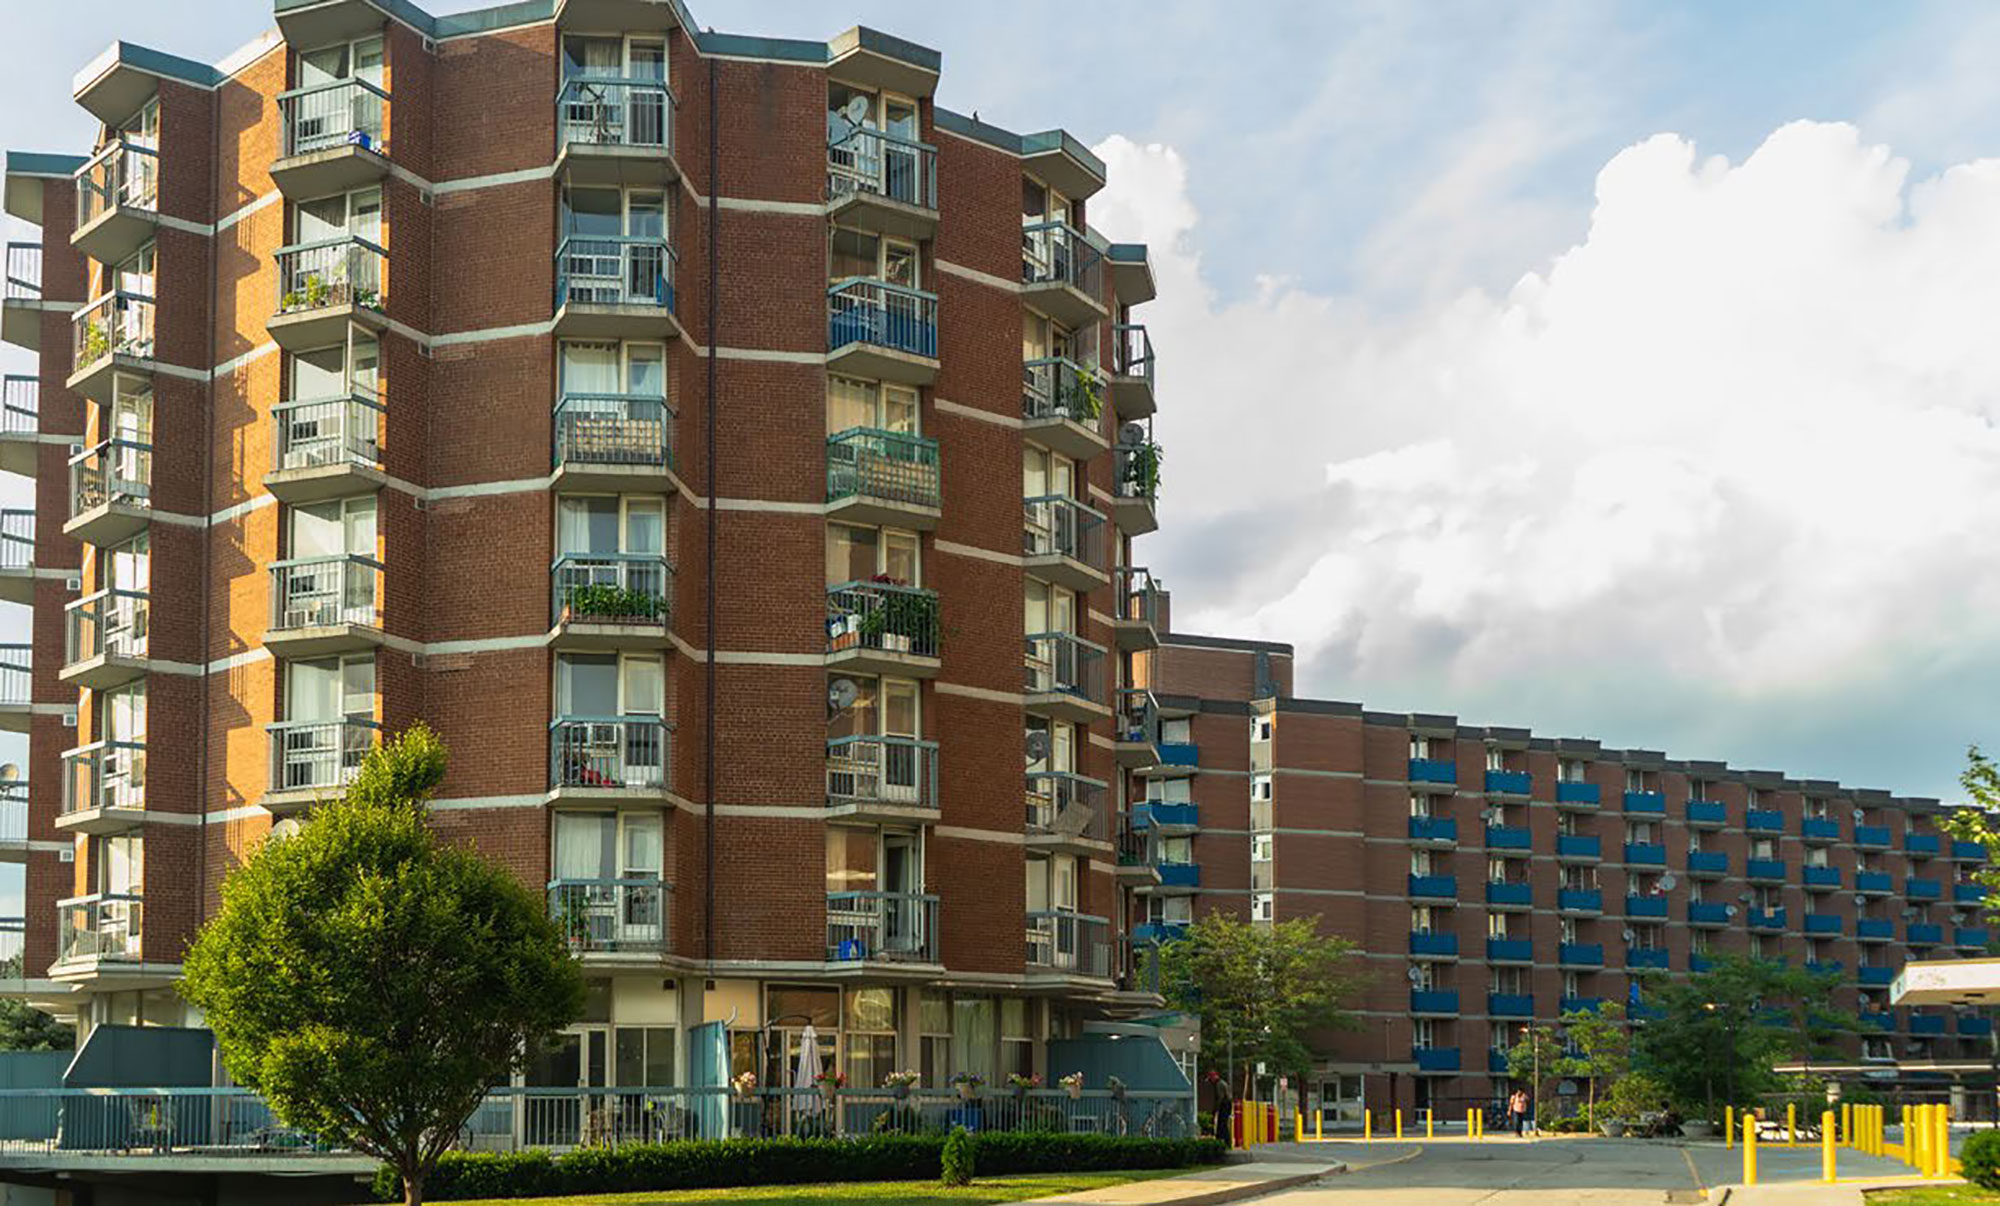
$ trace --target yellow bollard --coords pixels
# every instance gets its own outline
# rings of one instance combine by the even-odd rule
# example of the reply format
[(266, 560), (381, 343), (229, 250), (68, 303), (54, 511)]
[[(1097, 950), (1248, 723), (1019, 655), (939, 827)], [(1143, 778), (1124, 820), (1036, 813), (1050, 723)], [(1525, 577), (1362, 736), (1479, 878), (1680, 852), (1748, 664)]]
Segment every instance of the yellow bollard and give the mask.
[(1372, 1111), (1364, 1109), (1364, 1141), (1372, 1141)]
[(1394, 1129), (1396, 1139), (1400, 1141), (1403, 1137), (1403, 1111), (1398, 1107), (1394, 1112)]
[(1315, 1118), (1314, 1137), (1316, 1141), (1323, 1140), (1323, 1108), (1315, 1110)]
[(1942, 1179), (1952, 1175), (1950, 1149), (1949, 1110), (1946, 1104), (1941, 1103), (1935, 1107), (1934, 1174), (1937, 1178)]
[(1915, 1168), (1919, 1167), (1919, 1154), (1921, 1142), (1921, 1128), (1914, 1123), (1918, 1107), (1906, 1105), (1901, 1110), (1901, 1126), (1903, 1145), (1904, 1162), (1910, 1167)]
[(1425, 1113), (1425, 1121), (1426, 1139), (1434, 1139), (1434, 1108), (1427, 1107)]
[(1476, 1138), (1483, 1140), (1484, 1136), (1484, 1116), (1483, 1111), (1475, 1110), (1473, 1114), (1473, 1118)]
[(1822, 1181), (1830, 1184), (1836, 1181), (1836, 1147), (1835, 1114), (1830, 1109), (1822, 1112)]
[(1735, 1112), (1733, 1107), (1726, 1105), (1724, 1110), (1725, 1132), (1725, 1147), (1729, 1149), (1735, 1147)]
[(1302, 1109), (1294, 1112), (1294, 1141), (1302, 1143), (1306, 1140)]
[(1795, 1103), (1787, 1103), (1786, 1112), (1787, 1146), (1793, 1148), (1797, 1146), (1796, 1108)]
[(1743, 1134), (1743, 1185), (1754, 1187), (1757, 1183), (1757, 1147), (1756, 1130), (1746, 1116)]
[(1851, 1103), (1842, 1103), (1839, 1136), (1840, 1142), (1848, 1147), (1853, 1147), (1853, 1134), (1852, 1130), (1853, 1110)]
[(1476, 1139), (1476, 1134), (1474, 1122), (1476, 1113), (1473, 1109), (1468, 1109), (1466, 1115), (1466, 1136), (1468, 1140)]

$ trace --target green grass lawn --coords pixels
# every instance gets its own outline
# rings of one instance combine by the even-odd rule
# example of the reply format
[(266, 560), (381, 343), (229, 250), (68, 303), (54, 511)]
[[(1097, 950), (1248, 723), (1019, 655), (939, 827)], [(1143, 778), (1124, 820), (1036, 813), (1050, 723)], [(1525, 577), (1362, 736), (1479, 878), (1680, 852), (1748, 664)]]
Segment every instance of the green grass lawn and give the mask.
[(930, 1181), (806, 1185), (605, 1194), (522, 1199), (495, 1199), (460, 1203), (456, 1206), (653, 1206), (690, 1206), (710, 1203), (743, 1206), (832, 1200), (862, 1206), (928, 1206), (933, 1203), (972, 1206), (989, 1203), (1006, 1203), (1172, 1176), (1196, 1170), (1152, 1170), (1102, 1173), (1060, 1173), (976, 1178), (971, 1186), (950, 1189)]
[(1901, 1188), (1868, 1192), (1865, 1196), (1869, 1206), (2000, 1206), (2000, 1194), (1968, 1185)]

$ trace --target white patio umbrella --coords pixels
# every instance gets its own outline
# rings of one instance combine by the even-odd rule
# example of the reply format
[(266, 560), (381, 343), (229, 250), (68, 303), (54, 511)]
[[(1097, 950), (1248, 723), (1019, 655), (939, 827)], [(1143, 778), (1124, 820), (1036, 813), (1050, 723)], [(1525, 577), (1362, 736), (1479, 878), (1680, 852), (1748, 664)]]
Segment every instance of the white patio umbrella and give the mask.
[[(818, 1088), (817, 1081), (822, 1069), (816, 1029), (809, 1022), (800, 1034), (798, 1059), (793, 1080), (793, 1088), (811, 1091)], [(800, 1096), (799, 1102), (800, 1108), (807, 1111), (817, 1111), (821, 1104), (818, 1092), (809, 1092)]]

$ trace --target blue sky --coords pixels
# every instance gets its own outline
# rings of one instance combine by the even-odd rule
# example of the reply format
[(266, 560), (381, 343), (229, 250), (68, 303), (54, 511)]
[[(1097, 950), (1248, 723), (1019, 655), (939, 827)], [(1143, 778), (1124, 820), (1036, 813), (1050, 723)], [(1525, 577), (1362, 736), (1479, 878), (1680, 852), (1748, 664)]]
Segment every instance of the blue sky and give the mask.
[[(1018, 130), (1064, 126), (1108, 155), (1115, 180), (1092, 214), (1109, 235), (1153, 241), (1164, 293), (1148, 318), (1161, 352), (1166, 528), (1143, 551), (1173, 589), (1178, 627), (1297, 641), (1301, 693), (1512, 725), (1912, 793), (1950, 795), (1968, 741), (2000, 742), (1992, 698), (2000, 651), (2000, 549), (1975, 521), (2000, 507), (2000, 450), (1992, 436), (2000, 379), (1985, 326), (2000, 304), (2000, 185), (1982, 158), (2000, 151), (2000, 8), (1972, 3), (1313, 2), (950, 5), (864, 1), (710, 0), (695, 17), (724, 30), (816, 38), (866, 23), (943, 51), (942, 103)], [(268, 25), (269, 0), (207, 0), (198, 11), (148, 0), (101, 0), (81, 11), (29, 5), (10, 17), (16, 52), (0, 136), (10, 148), (85, 151), (93, 131), (67, 97), (71, 75), (116, 36), (213, 62)]]

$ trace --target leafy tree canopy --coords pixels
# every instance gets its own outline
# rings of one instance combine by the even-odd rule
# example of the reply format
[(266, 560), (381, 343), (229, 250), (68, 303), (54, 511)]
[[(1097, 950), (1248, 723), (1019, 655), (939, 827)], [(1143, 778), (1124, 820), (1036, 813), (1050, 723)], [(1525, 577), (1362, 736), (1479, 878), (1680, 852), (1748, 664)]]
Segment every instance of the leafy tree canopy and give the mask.
[(1851, 1024), (1837, 1017), (1830, 1001), (1838, 976), (1730, 954), (1715, 954), (1710, 969), (1682, 978), (1650, 977), (1646, 1003), (1660, 1014), (1635, 1031), (1636, 1059), (1690, 1116), (1715, 1117), (1715, 1102), (1743, 1105), (1787, 1087), (1774, 1069), (1781, 1062), (1824, 1059), (1838, 1055), (1837, 1039), (1853, 1030)]

